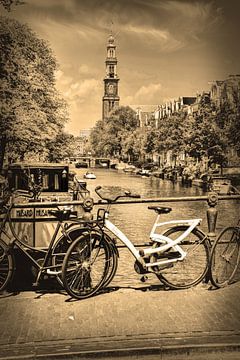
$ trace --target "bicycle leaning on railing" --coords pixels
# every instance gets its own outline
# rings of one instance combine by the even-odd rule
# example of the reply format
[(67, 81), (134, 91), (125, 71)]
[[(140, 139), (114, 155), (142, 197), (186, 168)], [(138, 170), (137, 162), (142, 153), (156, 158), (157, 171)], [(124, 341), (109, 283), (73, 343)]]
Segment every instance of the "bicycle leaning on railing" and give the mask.
[[(56, 204), (56, 209), (48, 210), (49, 215), (51, 215), (58, 221), (54, 232), (52, 236), (49, 240), (49, 244), (47, 248), (36, 248), (29, 245), (24, 241), (24, 237), (20, 237), (15, 230), (11, 214), (13, 208), (15, 203), (15, 199), (20, 196), (37, 199), (36, 193), (31, 191), (19, 190), (14, 191), (5, 191), (4, 195), (0, 201), (0, 212), (1, 216), (0, 231), (0, 291), (4, 290), (11, 281), (15, 271), (15, 248), (19, 249), (20, 253), (26, 256), (33, 265), (35, 278), (34, 286), (38, 286), (42, 278), (46, 276), (55, 277), (61, 286), (63, 286), (62, 271), (62, 265), (64, 257), (71, 243), (80, 237), (84, 232), (82, 221), (77, 218), (77, 212), (67, 208), (60, 209)], [(61, 230), (61, 237), (58, 236)], [(88, 293), (85, 288), (85, 293)]]
[[(154, 273), (162, 283), (173, 289), (185, 289), (198, 284), (204, 279), (208, 269), (210, 253), (210, 242), (208, 236), (198, 227), (202, 219), (177, 220), (173, 220), (165, 222), (160, 222), (160, 216), (171, 211), (171, 207), (149, 206), (148, 209), (156, 211), (157, 217), (151, 231), (149, 244), (146, 248), (138, 250), (128, 237), (109, 220), (110, 207), (121, 198), (136, 198), (141, 197), (128, 191), (118, 193), (115, 197), (104, 195), (104, 188), (97, 186), (95, 191), (101, 199), (100, 203), (106, 203), (106, 208), (99, 208), (96, 220), (85, 223), (85, 231), (83, 235), (72, 243), (67, 252), (63, 262), (62, 273), (64, 286), (70, 296), (80, 299), (85, 298), (94, 294), (101, 288), (108, 285), (113, 278), (116, 272), (118, 264), (118, 253), (113, 236), (120, 240), (127, 248), (134, 257), (135, 261), (134, 267), (136, 272), (144, 276), (149, 273)], [(164, 233), (159, 232), (160, 226), (169, 227)], [(99, 278), (98, 282), (93, 285), (93, 278)], [(83, 288), (90, 289), (85, 295)]]
[(240, 258), (240, 219), (239, 219), (236, 226), (225, 227), (221, 232), (214, 242), (212, 248), (210, 260), (210, 273), (211, 281), (214, 286), (218, 288), (224, 287), (232, 283), (237, 280), (235, 276), (239, 268)]

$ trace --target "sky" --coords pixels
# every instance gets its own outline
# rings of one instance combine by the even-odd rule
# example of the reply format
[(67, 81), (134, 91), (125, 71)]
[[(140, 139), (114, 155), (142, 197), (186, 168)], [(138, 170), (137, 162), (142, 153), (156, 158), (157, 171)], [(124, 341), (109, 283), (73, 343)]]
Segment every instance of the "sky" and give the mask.
[(240, 74), (240, 49), (239, 45), (240, 25), (240, 0), (92, 0), (24, 0), (26, 4), (14, 7), (9, 14), (1, 6), (0, 13), (28, 24), (40, 38), (45, 39), (53, 50), (59, 64), (59, 68), (56, 74), (56, 86), (69, 105), (70, 120), (66, 126), (66, 131), (75, 135), (79, 135), (80, 130), (92, 128), (102, 115), (103, 79), (105, 75), (106, 46), (109, 34), (113, 32), (117, 49), (120, 105), (157, 105), (182, 96), (194, 96), (200, 92), (209, 90), (212, 81), (225, 79), (231, 74)]

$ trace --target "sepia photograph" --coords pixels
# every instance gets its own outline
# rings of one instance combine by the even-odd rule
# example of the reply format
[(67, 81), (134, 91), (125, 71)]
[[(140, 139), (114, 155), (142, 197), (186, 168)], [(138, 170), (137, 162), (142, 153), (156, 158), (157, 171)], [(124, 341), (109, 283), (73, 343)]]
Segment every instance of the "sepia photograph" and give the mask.
[(233, 0), (0, 0), (0, 345), (0, 360), (55, 359), (182, 360), (240, 360), (240, 50), (239, 46), (240, 24), (240, 1)]

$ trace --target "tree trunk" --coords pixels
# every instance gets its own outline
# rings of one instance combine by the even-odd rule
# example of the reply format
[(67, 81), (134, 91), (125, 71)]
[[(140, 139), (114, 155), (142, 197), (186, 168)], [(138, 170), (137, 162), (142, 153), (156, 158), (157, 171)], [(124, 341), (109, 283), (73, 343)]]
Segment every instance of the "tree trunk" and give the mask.
[(0, 171), (2, 171), (3, 167), (5, 154), (6, 146), (6, 136), (2, 136), (1, 138), (0, 136)]

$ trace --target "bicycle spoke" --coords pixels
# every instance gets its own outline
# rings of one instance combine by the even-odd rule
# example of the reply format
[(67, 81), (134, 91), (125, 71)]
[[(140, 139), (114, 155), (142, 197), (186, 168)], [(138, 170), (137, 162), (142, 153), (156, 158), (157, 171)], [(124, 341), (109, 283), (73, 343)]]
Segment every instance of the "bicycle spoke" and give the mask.
[(7, 246), (0, 238), (0, 291), (6, 288), (12, 277), (14, 266), (14, 259), (12, 255), (7, 251)]
[(82, 238), (77, 239), (70, 247), (64, 259), (62, 273), (63, 271), (64, 285), (68, 293), (75, 298), (79, 299), (91, 296), (99, 289), (105, 277), (109, 262), (109, 253), (108, 244), (102, 240), (98, 233), (91, 233), (91, 234), (82, 236)]
[(236, 227), (228, 227), (223, 230), (220, 234), (216, 240), (213, 245), (210, 263), (210, 271), (212, 283), (217, 287), (223, 287), (229, 284), (234, 281), (234, 278), (237, 271), (240, 258), (240, 240), (239, 229)]
[[(205, 275), (208, 267), (209, 255), (209, 248), (206, 237), (197, 229), (193, 229), (184, 242), (179, 244), (180, 246), (186, 254), (185, 258), (174, 263), (172, 267), (161, 270), (160, 267), (160, 275), (157, 275), (161, 281), (170, 287), (176, 289), (181, 289), (188, 288), (192, 286), (196, 285), (201, 282)], [(186, 226), (179, 226), (168, 230), (164, 235), (169, 237), (174, 240), (179, 236), (186, 230)]]

